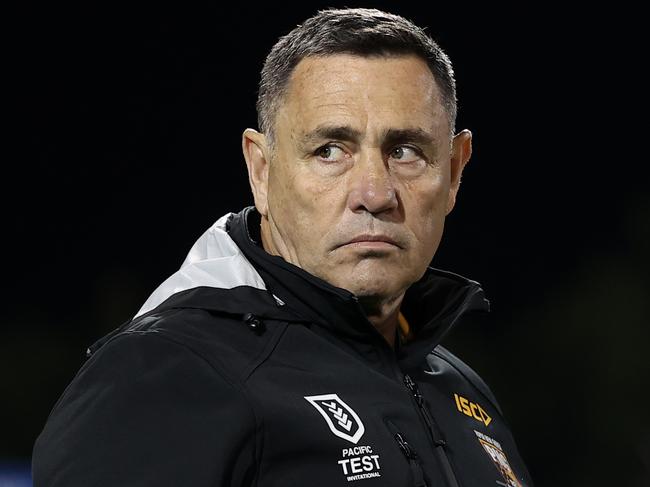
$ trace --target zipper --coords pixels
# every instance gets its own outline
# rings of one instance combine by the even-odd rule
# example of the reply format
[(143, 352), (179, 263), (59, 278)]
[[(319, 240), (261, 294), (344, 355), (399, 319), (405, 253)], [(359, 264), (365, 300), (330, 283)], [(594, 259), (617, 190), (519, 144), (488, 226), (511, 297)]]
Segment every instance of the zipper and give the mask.
[(400, 449), (407, 459), (409, 463), (413, 477), (415, 487), (428, 487), (424, 479), (424, 474), (420, 465), (417, 454), (404, 438), (401, 433), (397, 432), (394, 437), (397, 442)]
[(425, 479), (424, 472), (421, 466), (419, 458), (415, 451), (407, 441), (396, 425), (389, 419), (385, 418), (384, 421), (389, 431), (393, 438), (397, 443), (400, 450), (407, 459), (415, 487), (428, 487)]
[(446, 443), (439, 432), (434, 420), (417, 385), (409, 375), (405, 374), (403, 378), (404, 383), (414, 399), (417, 405), (417, 407), (429, 433), (430, 439), (434, 447), (434, 452), (442, 469), (443, 476), (446, 482), (449, 487), (459, 487), (459, 484), (454, 473), (445, 449)]

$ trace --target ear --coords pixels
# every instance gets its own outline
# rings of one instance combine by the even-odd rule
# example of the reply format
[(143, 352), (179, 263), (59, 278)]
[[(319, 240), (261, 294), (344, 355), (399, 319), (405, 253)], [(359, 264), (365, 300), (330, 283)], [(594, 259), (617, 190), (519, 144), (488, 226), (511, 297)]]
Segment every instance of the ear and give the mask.
[(472, 132), (466, 129), (454, 136), (452, 143), (452, 147), (450, 165), (450, 187), (447, 205), (446, 214), (450, 213), (455, 205), (456, 199), (460, 184), (463, 171), (472, 154)]
[(253, 129), (248, 128), (243, 132), (242, 139), (242, 148), (248, 171), (249, 181), (254, 198), (256, 208), (262, 216), (266, 216), (268, 211), (268, 184), (269, 164), (270, 158), (266, 139), (265, 135)]

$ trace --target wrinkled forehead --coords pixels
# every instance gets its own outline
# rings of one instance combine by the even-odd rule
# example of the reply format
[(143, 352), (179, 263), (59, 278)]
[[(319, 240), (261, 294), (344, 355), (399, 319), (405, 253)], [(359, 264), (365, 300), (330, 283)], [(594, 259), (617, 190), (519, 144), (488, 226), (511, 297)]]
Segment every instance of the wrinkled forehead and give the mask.
[(428, 132), (444, 134), (448, 127), (446, 112), (442, 104), (440, 91), (434, 77), (425, 61), (415, 55), (365, 57), (348, 54), (338, 54), (325, 56), (311, 56), (303, 59), (294, 69), (278, 112), (277, 124), (280, 131), (290, 129), (290, 133), (304, 132), (324, 124), (353, 126), (359, 130), (370, 129), (396, 129), (408, 127), (417, 127)]

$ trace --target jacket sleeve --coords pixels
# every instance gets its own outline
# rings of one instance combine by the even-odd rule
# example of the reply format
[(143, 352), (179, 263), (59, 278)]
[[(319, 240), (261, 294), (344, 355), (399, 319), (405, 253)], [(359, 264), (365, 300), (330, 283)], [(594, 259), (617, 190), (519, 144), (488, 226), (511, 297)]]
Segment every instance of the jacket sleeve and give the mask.
[(34, 487), (121, 487), (236, 486), (251, 485), (255, 476), (256, 454), (256, 422), (251, 408), (242, 392), (227, 382), (209, 363), (189, 349), (153, 331), (121, 334), (108, 342), (89, 359), (66, 390), (54, 408), (34, 447), (32, 464)]

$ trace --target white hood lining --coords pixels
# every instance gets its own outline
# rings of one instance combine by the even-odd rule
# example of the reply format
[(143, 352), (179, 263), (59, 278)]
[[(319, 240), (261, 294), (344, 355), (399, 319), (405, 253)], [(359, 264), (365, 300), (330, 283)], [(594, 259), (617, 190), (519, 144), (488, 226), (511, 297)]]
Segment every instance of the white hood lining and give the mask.
[(149, 297), (134, 318), (146, 313), (155, 308), (174, 294), (190, 289), (202, 286), (225, 289), (230, 289), (240, 286), (249, 286), (266, 291), (266, 285), (260, 276), (225, 230), (226, 224), (233, 213), (228, 213), (220, 218), (194, 243), (180, 269), (163, 282)]

